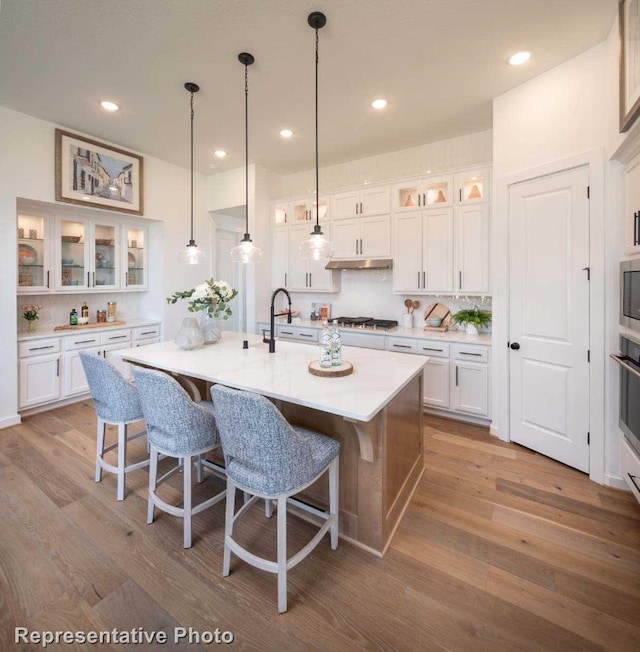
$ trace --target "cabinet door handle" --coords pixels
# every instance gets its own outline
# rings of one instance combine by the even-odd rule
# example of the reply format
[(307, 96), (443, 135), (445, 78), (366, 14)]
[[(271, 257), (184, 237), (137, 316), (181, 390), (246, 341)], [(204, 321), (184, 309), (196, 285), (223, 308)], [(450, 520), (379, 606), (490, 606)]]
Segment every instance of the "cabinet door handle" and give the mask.
[(423, 276), (422, 281), (422, 289), (425, 289), (426, 287), (426, 273), (423, 269), (422, 276)]
[(362, 256), (363, 252), (363, 240), (361, 239), (359, 240), (360, 244), (360, 253)]
[(462, 189), (459, 189), (459, 201), (462, 202)]
[(462, 272), (460, 269), (459, 274), (459, 289), (462, 289)]
[(124, 273), (125, 287), (128, 287), (128, 273), (126, 272)]
[(312, 287), (312, 273), (309, 273), (309, 287)]
[(49, 288), (50, 286), (50, 273), (48, 270), (46, 273), (46, 287)]
[(357, 215), (359, 211), (358, 210), (358, 204), (356, 201), (355, 210), (356, 215)]
[(421, 197), (419, 192), (418, 194), (418, 205), (420, 208), (421, 204)]
[(417, 283), (418, 289), (421, 289), (420, 282), (420, 271), (419, 269), (417, 273), (418, 277), (418, 281)]
[(56, 361), (56, 376), (59, 377), (60, 375), (60, 361), (59, 357)]
[(92, 272), (92, 287), (95, 287), (95, 272)]
[(634, 213), (634, 246), (640, 245), (640, 211)]
[(358, 240), (356, 237), (355, 242), (356, 256), (359, 253), (358, 248)]
[(284, 285), (286, 288), (287, 284), (287, 273), (285, 273), (284, 276)]
[(459, 385), (458, 378), (458, 373), (459, 369), (457, 365), (456, 364), (455, 373), (455, 383), (457, 387)]
[(363, 214), (363, 205), (361, 201), (360, 204), (360, 214)]
[(422, 196), (423, 198), (423, 205), (425, 208), (427, 204), (426, 201), (426, 196), (424, 192)]
[(90, 284), (90, 272), (87, 272), (87, 287), (91, 287)]

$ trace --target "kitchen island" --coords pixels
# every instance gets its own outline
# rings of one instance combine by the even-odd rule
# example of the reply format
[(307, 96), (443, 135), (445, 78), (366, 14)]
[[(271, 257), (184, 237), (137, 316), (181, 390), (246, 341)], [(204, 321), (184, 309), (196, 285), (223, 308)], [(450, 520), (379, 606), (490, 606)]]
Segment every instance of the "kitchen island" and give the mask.
[[(162, 370), (184, 377), (259, 393), (271, 399), (291, 423), (316, 430), (340, 441), (340, 535), (380, 556), (384, 554), (423, 470), (422, 425), (422, 372), (426, 357), (343, 346), (343, 358), (352, 363), (354, 371), (350, 376), (323, 379), (308, 372), (308, 363), (318, 359), (318, 347), (278, 340), (275, 353), (270, 353), (260, 337), (243, 333), (225, 332), (219, 343), (184, 352), (172, 342), (164, 342), (141, 348), (127, 349), (118, 352), (125, 361)], [(304, 491), (303, 499), (322, 508), (327, 504), (326, 479), (322, 479)], [(242, 349), (243, 340), (248, 340), (249, 348)]]

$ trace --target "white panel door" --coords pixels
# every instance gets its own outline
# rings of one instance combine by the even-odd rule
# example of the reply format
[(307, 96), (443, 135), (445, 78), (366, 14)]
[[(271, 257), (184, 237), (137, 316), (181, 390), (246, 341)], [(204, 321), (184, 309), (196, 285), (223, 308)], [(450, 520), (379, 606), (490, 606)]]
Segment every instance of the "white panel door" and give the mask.
[(365, 215), (389, 215), (391, 206), (390, 189), (387, 185), (382, 187), (372, 188), (361, 191), (360, 198), (361, 207), (359, 213)]
[(488, 416), (489, 393), (488, 372), (488, 365), (483, 363), (461, 362), (453, 362), (451, 384), (452, 401), (451, 410), (465, 412), (482, 416)]
[[(64, 358), (64, 396), (71, 396), (84, 393), (89, 392), (89, 387), (80, 356), (80, 350), (76, 350), (65, 353)], [(87, 352), (99, 355), (101, 350), (97, 347), (90, 349), (84, 349)]]
[(485, 204), (462, 206), (456, 209), (456, 267), (457, 273), (456, 288), (459, 292), (481, 294), (489, 292), (489, 207)]
[(273, 290), (279, 287), (288, 287), (288, 227), (284, 227), (274, 229), (272, 236), (271, 267), (271, 284)]
[(23, 408), (55, 400), (60, 397), (60, 354), (36, 356), (21, 359), (19, 363), (19, 407)]
[(393, 222), (394, 259), (393, 268), (393, 288), (395, 292), (416, 292), (421, 289), (422, 269), (422, 218), (420, 212), (393, 215)]
[(391, 256), (391, 234), (390, 217), (386, 215), (383, 216), (360, 219), (361, 226), (360, 243), (360, 255), (365, 258), (384, 257)]
[(303, 242), (309, 239), (312, 228), (307, 224), (303, 224), (298, 226), (288, 227), (288, 267), (287, 288), (294, 290), (304, 290), (309, 287), (308, 274), (309, 261), (302, 258), (300, 246)]
[(334, 194), (331, 198), (332, 202), (332, 219), (341, 219), (354, 217), (357, 214), (359, 214), (359, 193), (356, 191), (347, 192)]
[(588, 167), (584, 166), (510, 186), (509, 192), (510, 258), (510, 435), (512, 440), (584, 472), (589, 470), (588, 432), (589, 428), (589, 285), (586, 269), (589, 265), (589, 238)]
[(423, 289), (432, 292), (453, 292), (453, 210), (449, 208), (444, 210), (431, 210), (423, 213), (423, 260), (424, 278)]
[(430, 358), (424, 367), (423, 378), (423, 399), (425, 404), (440, 408), (448, 409), (450, 404), (450, 363), (448, 358)]
[(359, 251), (360, 225), (360, 218), (352, 220), (333, 222), (332, 227), (335, 251), (333, 259), (351, 259), (357, 256)]

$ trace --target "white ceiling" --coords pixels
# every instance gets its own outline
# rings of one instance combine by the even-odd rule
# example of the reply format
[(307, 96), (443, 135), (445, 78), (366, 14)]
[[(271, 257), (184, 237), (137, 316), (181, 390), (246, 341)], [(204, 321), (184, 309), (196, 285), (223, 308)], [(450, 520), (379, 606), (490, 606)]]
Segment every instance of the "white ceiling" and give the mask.
[[(244, 69), (236, 57), (242, 51), (253, 53), (257, 62), (249, 68), (249, 160), (284, 174), (314, 167), (314, 31), (306, 22), (310, 11), (325, 12), (328, 24), (320, 31), (320, 166), (328, 165), (491, 128), (492, 98), (604, 40), (616, 17), (618, 0), (108, 0), (0, 0), (0, 105), (181, 165), (189, 168), (189, 94), (182, 85), (189, 80), (202, 86), (195, 98), (195, 167), (206, 174), (244, 165)], [(517, 69), (506, 64), (507, 56), (523, 48), (533, 51), (532, 61)], [(117, 114), (107, 114), (97, 103), (107, 97), (123, 107)], [(375, 112), (369, 103), (379, 95), (390, 101), (386, 111)], [(296, 132), (289, 142), (280, 138), (278, 131), (286, 125)], [(218, 147), (230, 152), (223, 162), (212, 155)]]

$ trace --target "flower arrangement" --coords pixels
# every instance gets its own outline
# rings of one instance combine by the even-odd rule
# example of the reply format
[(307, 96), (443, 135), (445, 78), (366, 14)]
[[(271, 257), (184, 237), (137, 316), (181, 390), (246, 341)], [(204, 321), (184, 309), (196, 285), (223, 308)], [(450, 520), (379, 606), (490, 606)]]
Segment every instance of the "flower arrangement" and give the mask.
[(31, 332), (35, 330), (36, 322), (39, 318), (39, 311), (42, 309), (42, 305), (32, 304), (22, 304), (21, 308), (23, 312), (23, 316), (27, 321), (27, 330)]
[(232, 316), (232, 312), (229, 303), (239, 292), (233, 288), (225, 281), (216, 281), (212, 277), (203, 283), (190, 290), (176, 292), (166, 299), (169, 304), (174, 304), (180, 299), (190, 299), (188, 311), (193, 312), (204, 311), (212, 318), (225, 320)]

